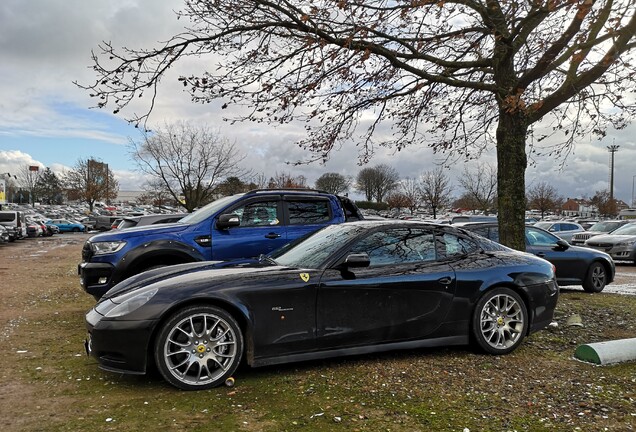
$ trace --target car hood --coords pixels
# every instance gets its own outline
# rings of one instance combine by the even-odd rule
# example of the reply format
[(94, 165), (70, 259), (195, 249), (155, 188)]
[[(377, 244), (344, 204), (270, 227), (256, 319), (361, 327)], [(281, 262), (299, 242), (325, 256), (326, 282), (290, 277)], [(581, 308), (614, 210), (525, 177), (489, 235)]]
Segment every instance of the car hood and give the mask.
[(112, 298), (127, 292), (154, 284), (163, 287), (167, 286), (171, 289), (177, 289), (181, 287), (189, 287), (203, 283), (208, 287), (230, 280), (249, 277), (255, 273), (268, 273), (275, 274), (289, 267), (276, 266), (253, 259), (244, 259), (231, 261), (211, 261), (181, 264), (164, 267), (144, 272), (129, 278), (121, 282), (108, 291), (101, 299), (107, 299)]
[(603, 235), (598, 235), (593, 237), (589, 240), (590, 244), (606, 243), (607, 244), (616, 244), (625, 241), (636, 241), (636, 235), (618, 235), (607, 234)]
[(98, 242), (115, 241), (124, 238), (128, 238), (141, 236), (145, 236), (153, 234), (172, 233), (177, 233), (186, 230), (189, 226), (188, 224), (176, 223), (171, 224), (151, 225), (139, 227), (128, 228), (124, 230), (115, 230), (95, 235), (88, 240), (91, 242)]

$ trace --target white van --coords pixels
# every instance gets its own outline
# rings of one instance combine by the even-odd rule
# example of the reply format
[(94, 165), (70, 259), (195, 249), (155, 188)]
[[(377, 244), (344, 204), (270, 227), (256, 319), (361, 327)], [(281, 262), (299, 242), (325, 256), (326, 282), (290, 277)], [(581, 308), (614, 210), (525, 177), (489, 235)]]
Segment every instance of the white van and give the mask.
[(4, 226), (9, 233), (10, 241), (14, 241), (16, 239), (25, 238), (27, 235), (27, 226), (24, 212), (18, 211), (0, 211), (0, 224)]

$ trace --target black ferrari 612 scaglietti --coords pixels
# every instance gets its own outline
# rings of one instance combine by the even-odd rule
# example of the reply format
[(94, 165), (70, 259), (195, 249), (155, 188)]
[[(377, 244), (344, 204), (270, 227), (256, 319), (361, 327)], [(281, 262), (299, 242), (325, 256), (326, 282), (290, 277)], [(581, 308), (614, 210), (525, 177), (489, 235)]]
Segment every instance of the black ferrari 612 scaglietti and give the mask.
[(488, 354), (506, 354), (517, 348), (526, 335), (546, 327), (552, 320), (559, 292), (553, 265), (538, 257), (514, 251), (469, 232), (448, 226), (404, 221), (370, 221), (332, 225), (259, 259), (224, 262), (199, 262), (155, 269), (129, 278), (112, 288), (86, 316), (89, 337), (86, 344), (88, 352), (97, 358), (101, 368), (115, 372), (144, 374), (153, 362), (164, 378), (176, 387), (187, 390), (205, 389), (222, 384), (232, 376), (243, 357), (250, 366), (257, 366), (400, 349), (474, 343)]

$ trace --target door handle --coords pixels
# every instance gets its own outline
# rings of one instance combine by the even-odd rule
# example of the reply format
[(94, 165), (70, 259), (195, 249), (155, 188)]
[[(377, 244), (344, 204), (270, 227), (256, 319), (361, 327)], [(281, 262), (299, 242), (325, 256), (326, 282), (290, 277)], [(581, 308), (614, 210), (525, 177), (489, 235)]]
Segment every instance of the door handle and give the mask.
[(271, 239), (275, 239), (281, 237), (281, 235), (276, 233), (270, 233), (266, 235), (265, 234), (265, 238)]
[(450, 277), (445, 277), (438, 280), (439, 283), (445, 285), (450, 285), (452, 282), (452, 278)]
[(545, 253), (537, 253), (536, 255), (542, 258), (546, 257), (545, 256)]

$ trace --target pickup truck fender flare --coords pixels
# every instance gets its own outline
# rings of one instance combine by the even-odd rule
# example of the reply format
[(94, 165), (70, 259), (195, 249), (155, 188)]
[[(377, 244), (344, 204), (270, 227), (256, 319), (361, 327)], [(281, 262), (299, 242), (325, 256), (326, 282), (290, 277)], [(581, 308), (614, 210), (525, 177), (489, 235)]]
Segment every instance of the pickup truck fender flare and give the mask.
[(202, 261), (206, 259), (197, 249), (185, 243), (173, 240), (157, 240), (141, 244), (124, 255), (117, 265), (117, 272), (120, 277), (127, 274), (139, 264), (148, 260), (163, 258), (170, 258), (184, 262)]

